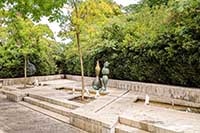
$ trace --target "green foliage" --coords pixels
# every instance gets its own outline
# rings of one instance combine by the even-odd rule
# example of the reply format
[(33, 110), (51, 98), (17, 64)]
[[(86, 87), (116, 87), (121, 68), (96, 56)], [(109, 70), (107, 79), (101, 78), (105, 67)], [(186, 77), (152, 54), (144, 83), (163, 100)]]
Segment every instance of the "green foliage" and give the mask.
[(142, 0), (142, 4), (146, 5), (152, 8), (156, 6), (165, 5), (167, 5), (169, 1), (170, 0)]
[(54, 48), (56, 43), (53, 39), (53, 34), (52, 32), (47, 25), (44, 25), (40, 24), (36, 25), (31, 21), (28, 19), (24, 19), (18, 16), (19, 17), (13, 18), (14, 19), (8, 21), (5, 26), (0, 26), (3, 31), (1, 35), (0, 33), (0, 37), (5, 38), (1, 40), (0, 53), (0, 76), (1, 78), (8, 77), (16, 77), (21, 76), (25, 73), (23, 72), (24, 62), (24, 56), (26, 56), (30, 62), (34, 64), (35, 65), (37, 70), (36, 75), (44, 75), (53, 74), (55, 73), (57, 68), (56, 67), (54, 55), (55, 55), (55, 50)]
[[(183, 0), (171, 1), (144, 1), (139, 4), (141, 5), (134, 6), (127, 9), (126, 15), (111, 15), (114, 17), (109, 17), (108, 21), (101, 25), (96, 36), (87, 38), (82, 40), (84, 56), (84, 66), (86, 71), (85, 74), (89, 76), (94, 76), (94, 68), (96, 60), (100, 60), (101, 67), (104, 61), (110, 61), (110, 68), (111, 72), (110, 77), (113, 78), (158, 83), (171, 84), (187, 86), (193, 86), (200, 87), (200, 42), (200, 24), (199, 26), (200, 20), (200, 2), (197, 0), (193, 1)], [(67, 64), (66, 68), (68, 73), (75, 74), (80, 74), (78, 65), (77, 64), (78, 59), (74, 51), (70, 44), (65, 50)], [(84, 37), (87, 37), (87, 32), (85, 32)], [(88, 23), (89, 26), (93, 26), (93, 24)], [(135, 10), (132, 13), (131, 10)]]
[(68, 0), (1, 0), (0, 3), (0, 9), (4, 9), (8, 10), (9, 14), (9, 17), (13, 18), (17, 14), (21, 14), (23, 18), (30, 18), (30, 17), (34, 20), (39, 21), (42, 16), (48, 16), (50, 20), (60, 19), (62, 11), (61, 9), (67, 1)]
[[(76, 42), (76, 38), (77, 30), (80, 35), (81, 48), (83, 53), (85, 75), (91, 76), (95, 76), (94, 68), (97, 60), (99, 60), (101, 67), (105, 61), (110, 61), (110, 78), (148, 82), (189, 86), (200, 87), (200, 11), (200, 0), (142, 0), (139, 4), (127, 6), (123, 8), (124, 14), (122, 8), (115, 3), (111, 0), (95, 0), (77, 1), (79, 13), (77, 15), (74, 10), (65, 16), (61, 15), (60, 7), (67, 1), (27, 1), (17, 0), (15, 6), (9, 8), (9, 10), (0, 10), (0, 77), (15, 77), (23, 75), (23, 56), (27, 55), (31, 63), (35, 64), (37, 70), (36, 75), (44, 75), (57, 73), (81, 74), (80, 64)], [(53, 38), (53, 34), (47, 25), (37, 25), (27, 18), (28, 14), (32, 19), (37, 20), (42, 16), (50, 16), (50, 19), (56, 19), (61, 18), (64, 29), (59, 35), (72, 41), (67, 45), (56, 43)], [(2, 0), (0, 4), (1, 9), (5, 9), (5, 5), (13, 4), (13, 0)], [(66, 8), (69, 8), (73, 2), (68, 0)]]

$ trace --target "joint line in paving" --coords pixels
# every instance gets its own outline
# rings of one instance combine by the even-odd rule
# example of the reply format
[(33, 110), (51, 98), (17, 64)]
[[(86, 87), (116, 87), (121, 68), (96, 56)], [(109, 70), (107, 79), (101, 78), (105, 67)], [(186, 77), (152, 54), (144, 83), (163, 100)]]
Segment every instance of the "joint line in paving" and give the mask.
[(118, 96), (112, 100), (108, 103), (104, 105), (95, 111), (96, 114), (98, 112), (107, 106), (111, 104), (120, 98), (128, 93), (129, 93), (130, 90), (126, 90), (126, 91), (119, 96)]

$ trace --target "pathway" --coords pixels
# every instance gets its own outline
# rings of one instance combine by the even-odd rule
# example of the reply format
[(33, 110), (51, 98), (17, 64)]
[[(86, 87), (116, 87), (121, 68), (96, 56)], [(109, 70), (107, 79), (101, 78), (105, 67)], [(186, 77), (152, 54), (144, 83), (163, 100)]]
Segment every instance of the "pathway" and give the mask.
[(4, 96), (0, 94), (0, 133), (79, 133), (82, 131), (81, 130), (59, 121), (47, 116), (40, 113), (32, 110), (21, 105), (17, 103), (8, 101)]

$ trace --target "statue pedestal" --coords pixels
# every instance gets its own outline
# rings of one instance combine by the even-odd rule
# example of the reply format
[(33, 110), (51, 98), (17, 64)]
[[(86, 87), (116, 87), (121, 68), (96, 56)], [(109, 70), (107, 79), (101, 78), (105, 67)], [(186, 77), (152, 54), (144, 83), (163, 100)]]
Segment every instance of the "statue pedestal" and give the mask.
[[(106, 95), (110, 93), (108, 90), (104, 91), (103, 90), (99, 90), (99, 94), (102, 95)], [(91, 93), (95, 94), (94, 93), (96, 94), (96, 89), (95, 91), (92, 87), (88, 89), (91, 95)]]

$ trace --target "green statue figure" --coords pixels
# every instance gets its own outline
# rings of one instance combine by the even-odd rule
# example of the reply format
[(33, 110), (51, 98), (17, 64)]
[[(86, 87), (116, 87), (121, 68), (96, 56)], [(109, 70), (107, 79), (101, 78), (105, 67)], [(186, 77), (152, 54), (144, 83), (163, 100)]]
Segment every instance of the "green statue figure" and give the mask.
[(108, 81), (109, 69), (108, 70), (109, 63), (107, 62), (104, 63), (104, 66), (102, 70), (102, 75), (103, 75), (101, 79), (100, 78), (99, 76), (101, 69), (99, 65), (99, 61), (98, 60), (95, 68), (96, 77), (92, 83), (92, 86), (95, 91), (96, 89), (96, 93), (95, 97), (97, 97), (101, 94), (98, 93), (101, 91), (107, 91), (107, 85)]
[(102, 89), (103, 91), (107, 91), (107, 85), (109, 78), (108, 80), (108, 76), (110, 72), (108, 68), (109, 64), (110, 63), (106, 61), (104, 64), (104, 66), (102, 70), (102, 74), (103, 76), (101, 80), (102, 80)]
[(102, 86), (102, 84), (99, 77), (100, 72), (101, 68), (100, 67), (99, 62), (98, 60), (95, 68), (96, 76), (96, 77), (92, 84), (93, 89), (98, 90), (100, 90)]

